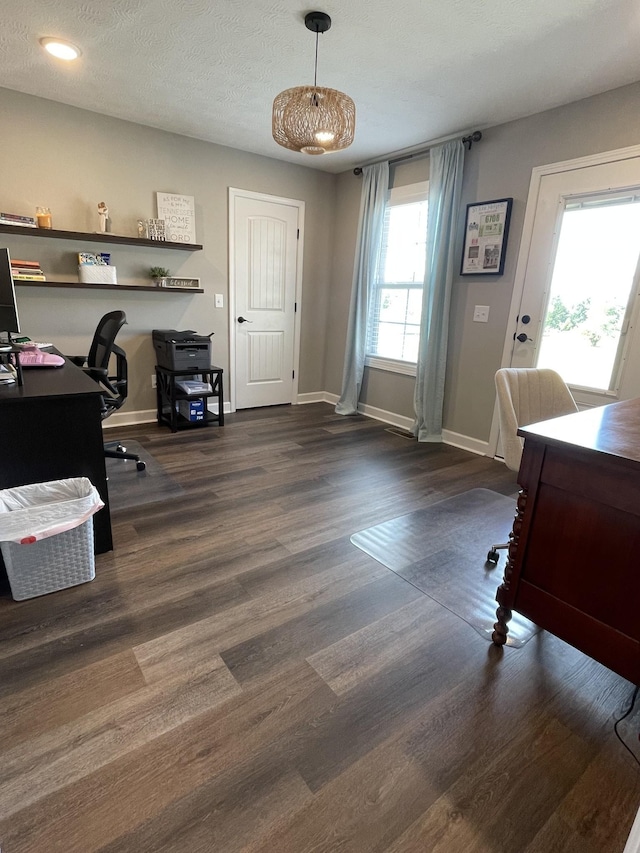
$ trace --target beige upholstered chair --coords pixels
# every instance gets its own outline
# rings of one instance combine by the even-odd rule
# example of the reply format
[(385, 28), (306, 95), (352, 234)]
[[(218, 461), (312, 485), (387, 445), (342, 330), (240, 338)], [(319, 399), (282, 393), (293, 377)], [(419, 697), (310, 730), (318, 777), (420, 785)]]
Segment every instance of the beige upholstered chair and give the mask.
[[(517, 434), (517, 428), (579, 411), (566, 383), (556, 371), (544, 368), (503, 368), (496, 371), (495, 380), (499, 410), (500, 436), (505, 463), (511, 470), (518, 471), (523, 450), (523, 441)], [(487, 556), (488, 562), (498, 562), (498, 550), (508, 547), (508, 543), (493, 545)]]

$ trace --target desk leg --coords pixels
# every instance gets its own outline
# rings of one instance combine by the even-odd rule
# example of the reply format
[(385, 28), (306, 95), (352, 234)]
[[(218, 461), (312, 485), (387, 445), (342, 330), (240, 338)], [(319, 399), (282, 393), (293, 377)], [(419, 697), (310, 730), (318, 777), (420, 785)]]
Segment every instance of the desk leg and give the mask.
[(508, 623), (512, 617), (513, 593), (511, 584), (520, 537), (527, 498), (527, 491), (522, 488), (518, 497), (513, 525), (509, 538), (509, 546), (507, 552), (507, 560), (502, 584), (497, 588), (496, 599), (499, 605), (496, 612), (497, 621), (494, 625), (492, 636), (493, 644), (502, 645), (506, 644), (508, 636)]
[(217, 378), (218, 380), (218, 422), (219, 426), (224, 426), (224, 411), (223, 388), (223, 372), (224, 371), (220, 370)]

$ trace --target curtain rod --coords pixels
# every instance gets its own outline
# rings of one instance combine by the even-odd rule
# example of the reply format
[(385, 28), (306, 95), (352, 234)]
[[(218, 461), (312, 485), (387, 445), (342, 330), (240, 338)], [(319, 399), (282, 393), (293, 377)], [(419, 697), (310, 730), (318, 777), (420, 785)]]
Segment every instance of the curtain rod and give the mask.
[[(415, 148), (410, 148), (395, 152), (382, 158), (368, 162), (364, 165), (371, 165), (388, 160), (390, 166), (426, 154), (436, 145), (457, 139), (461, 139), (463, 144), (468, 144), (470, 150), (474, 142), (478, 142), (482, 139), (482, 135), (481, 131), (477, 130), (463, 137), (457, 134), (441, 138)], [(358, 176), (362, 174), (362, 167), (357, 167), (353, 169), (354, 175)]]

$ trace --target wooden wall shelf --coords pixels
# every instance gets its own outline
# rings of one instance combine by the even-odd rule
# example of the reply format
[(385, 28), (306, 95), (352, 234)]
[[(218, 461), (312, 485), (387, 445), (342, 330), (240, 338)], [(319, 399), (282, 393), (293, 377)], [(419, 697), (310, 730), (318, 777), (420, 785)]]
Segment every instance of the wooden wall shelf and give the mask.
[(96, 284), (90, 284), (77, 282), (53, 281), (34, 281), (18, 280), (13, 282), (15, 286), (67, 288), (96, 290), (100, 289), (102, 290), (135, 291), (160, 293), (185, 294), (204, 293), (204, 289), (200, 288), (167, 288), (145, 285)]
[(6, 225), (0, 225), (0, 233), (11, 234), (16, 236), (39, 237), (102, 243), (141, 246), (149, 248), (177, 250), (193, 252), (204, 249), (201, 244), (193, 244), (154, 240), (142, 238), (124, 236), (108, 233), (101, 233), (69, 231), (54, 229), (45, 229)]

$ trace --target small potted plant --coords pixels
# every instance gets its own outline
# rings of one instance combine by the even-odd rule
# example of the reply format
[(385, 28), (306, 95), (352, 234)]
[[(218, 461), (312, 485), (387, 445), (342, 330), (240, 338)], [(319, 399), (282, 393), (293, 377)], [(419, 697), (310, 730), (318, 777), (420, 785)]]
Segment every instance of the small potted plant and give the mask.
[(167, 278), (171, 275), (171, 271), (169, 269), (158, 266), (156, 267), (151, 267), (148, 272), (149, 276), (154, 282), (157, 287), (168, 287)]

